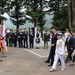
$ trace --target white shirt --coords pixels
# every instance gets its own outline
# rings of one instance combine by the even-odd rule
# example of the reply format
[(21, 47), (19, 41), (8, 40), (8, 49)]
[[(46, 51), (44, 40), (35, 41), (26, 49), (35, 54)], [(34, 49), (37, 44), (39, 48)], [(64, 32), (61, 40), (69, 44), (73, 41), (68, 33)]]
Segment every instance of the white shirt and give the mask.
[(65, 40), (66, 42), (66, 38), (68, 37), (68, 32), (65, 32), (64, 36), (65, 34)]
[(57, 54), (64, 55), (65, 49), (64, 41), (62, 39), (58, 39), (56, 44), (56, 48), (55, 53)]

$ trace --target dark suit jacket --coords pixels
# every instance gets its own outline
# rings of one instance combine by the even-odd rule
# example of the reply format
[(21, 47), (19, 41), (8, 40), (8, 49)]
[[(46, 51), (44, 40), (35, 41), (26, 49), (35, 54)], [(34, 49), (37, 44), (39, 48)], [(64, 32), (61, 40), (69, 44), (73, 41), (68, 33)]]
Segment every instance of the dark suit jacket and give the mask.
[(34, 36), (35, 35), (31, 34), (29, 36), (29, 41), (32, 42), (34, 41)]
[(54, 54), (55, 52), (56, 44), (57, 40), (57, 36), (58, 34), (57, 33), (53, 35), (51, 40), (51, 44), (53, 44), (55, 45), (51, 47), (51, 50)]
[(74, 49), (74, 44), (73, 37), (70, 37), (69, 42), (68, 40), (68, 36), (65, 43), (65, 46), (67, 46), (67, 49)]
[(28, 32), (21, 32), (24, 34), (22, 36), (24, 40), (27, 40), (28, 38)]

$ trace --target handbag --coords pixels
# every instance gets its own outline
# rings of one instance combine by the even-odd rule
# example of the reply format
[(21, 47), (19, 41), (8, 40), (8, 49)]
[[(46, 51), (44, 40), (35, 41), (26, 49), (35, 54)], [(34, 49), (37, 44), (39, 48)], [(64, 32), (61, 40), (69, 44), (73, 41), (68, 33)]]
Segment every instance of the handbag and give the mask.
[(36, 41), (36, 43), (40, 43), (40, 38), (37, 38)]

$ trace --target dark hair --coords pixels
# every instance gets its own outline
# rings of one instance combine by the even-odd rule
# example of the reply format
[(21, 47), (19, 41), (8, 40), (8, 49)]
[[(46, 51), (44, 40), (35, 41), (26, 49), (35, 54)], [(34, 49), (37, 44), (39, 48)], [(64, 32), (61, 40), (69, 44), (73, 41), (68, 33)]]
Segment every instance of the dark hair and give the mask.
[(72, 36), (72, 32), (70, 31), (69, 32)]
[(0, 23), (1, 25), (1, 21), (0, 19)]
[(54, 26), (50, 28), (53, 29), (57, 30), (58, 29)]
[(73, 33), (75, 33), (75, 30), (73, 30)]
[(0, 24), (3, 25), (3, 21), (0, 21)]

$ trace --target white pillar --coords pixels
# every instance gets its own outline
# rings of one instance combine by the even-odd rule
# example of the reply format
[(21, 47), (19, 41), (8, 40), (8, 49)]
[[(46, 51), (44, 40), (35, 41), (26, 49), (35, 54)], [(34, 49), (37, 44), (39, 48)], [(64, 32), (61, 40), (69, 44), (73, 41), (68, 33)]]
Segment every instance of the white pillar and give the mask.
[(37, 27), (34, 28), (35, 32), (35, 39), (36, 37), (37, 31)]

